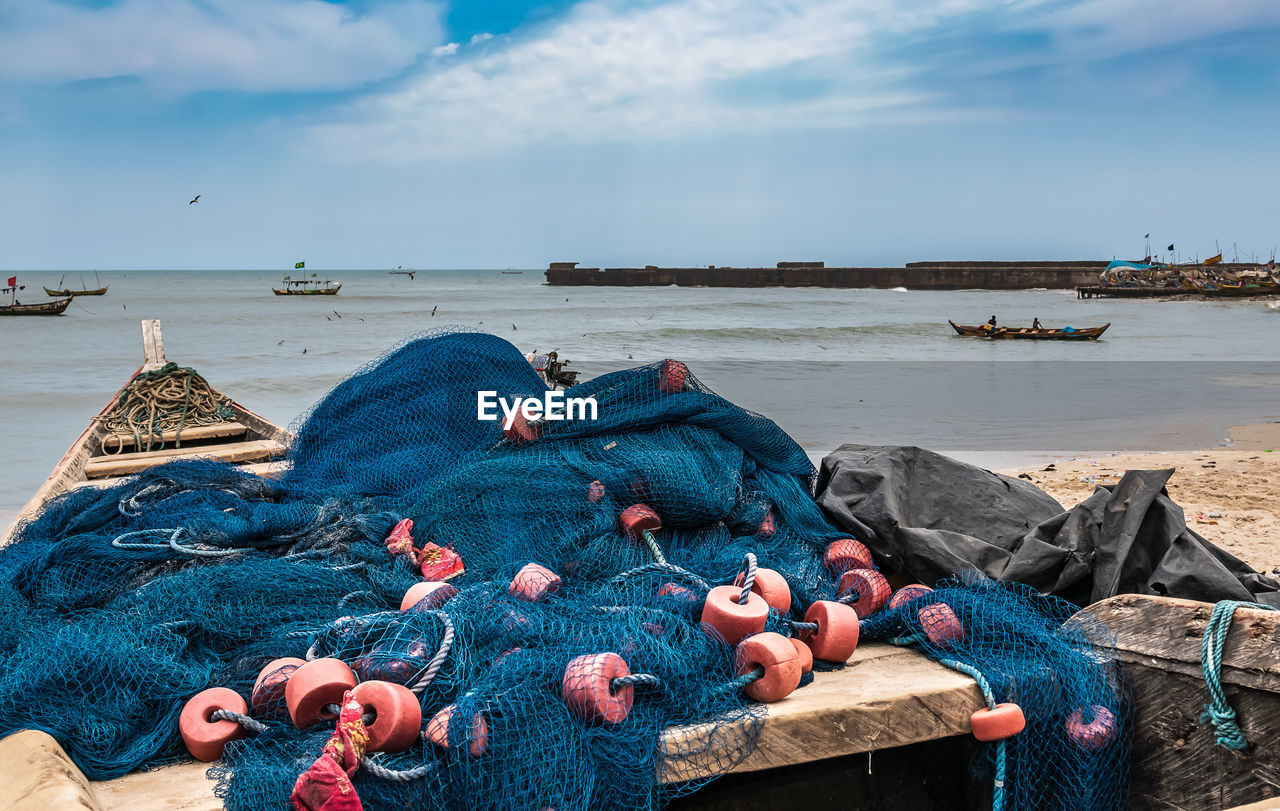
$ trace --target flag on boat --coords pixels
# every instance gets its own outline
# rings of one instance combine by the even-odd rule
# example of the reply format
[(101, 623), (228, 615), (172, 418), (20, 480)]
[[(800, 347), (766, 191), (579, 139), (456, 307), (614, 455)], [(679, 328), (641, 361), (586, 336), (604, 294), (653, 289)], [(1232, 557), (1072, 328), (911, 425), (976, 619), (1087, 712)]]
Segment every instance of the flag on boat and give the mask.
[(12, 287), (17, 286), (17, 276), (9, 277), (7, 281), (7, 286)]
[(305, 268), (305, 261), (299, 261), (295, 263), (295, 269), (301, 269)]
[(1223, 257), (1221, 253), (1216, 255), (1205, 259), (1203, 264), (1207, 266), (1220, 263)]
[(1167, 249), (1169, 251), (1173, 251), (1174, 249), (1174, 244), (1170, 244)]

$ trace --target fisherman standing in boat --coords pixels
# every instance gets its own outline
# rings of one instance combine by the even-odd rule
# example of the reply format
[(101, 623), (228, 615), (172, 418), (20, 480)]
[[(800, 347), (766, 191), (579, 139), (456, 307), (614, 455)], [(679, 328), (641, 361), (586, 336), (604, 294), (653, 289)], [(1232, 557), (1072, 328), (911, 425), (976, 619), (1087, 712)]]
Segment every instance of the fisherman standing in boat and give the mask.
[(1043, 329), (1037, 316), (1033, 321), (1032, 329), (1037, 330)]
[(988, 322), (982, 325), (983, 334), (989, 337), (993, 334), (997, 326), (997, 320), (995, 315), (993, 314)]

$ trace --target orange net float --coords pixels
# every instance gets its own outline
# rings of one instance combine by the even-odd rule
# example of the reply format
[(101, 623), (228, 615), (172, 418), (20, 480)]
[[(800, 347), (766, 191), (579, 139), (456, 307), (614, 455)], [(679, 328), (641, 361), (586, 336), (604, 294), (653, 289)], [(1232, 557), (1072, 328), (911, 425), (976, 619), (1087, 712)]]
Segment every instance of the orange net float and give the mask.
[(360, 703), (365, 714), (372, 716), (372, 720), (366, 721), (365, 727), (370, 739), (367, 746), (368, 751), (395, 753), (405, 751), (413, 746), (421, 730), (422, 724), (422, 711), (418, 698), (406, 686), (377, 680), (361, 682), (352, 691), (352, 698)]
[(621, 511), (618, 521), (620, 533), (630, 540), (643, 543), (648, 547), (656, 562), (662, 564), (666, 563), (662, 550), (652, 533), (662, 529), (662, 519), (653, 509), (643, 504), (635, 504)]
[[(761, 596), (769, 606), (780, 613), (785, 614), (790, 611), (792, 600), (789, 586), (783, 575), (775, 570), (764, 568), (757, 568), (751, 588), (752, 592)], [(740, 573), (732, 584), (740, 589), (745, 581), (746, 573)]]
[(772, 511), (768, 511), (765, 515), (758, 527), (756, 533), (759, 537), (768, 538), (773, 536), (776, 531), (776, 523)]
[(522, 567), (516, 574), (509, 586), (509, 593), (518, 598), (532, 602), (536, 602), (546, 595), (557, 593), (562, 582), (560, 577), (551, 570), (536, 563), (531, 562)]
[(297, 669), (306, 664), (305, 660), (297, 657), (283, 657), (272, 661), (262, 668), (256, 680), (251, 693), (250, 702), (254, 715), (275, 720), (282, 720), (287, 714), (284, 701), (287, 682), (291, 676)]
[(852, 538), (845, 538), (834, 541), (826, 546), (823, 556), (824, 564), (831, 572), (839, 574), (852, 569), (874, 569), (871, 553), (866, 546)]
[(750, 591), (746, 603), (739, 603), (742, 591), (740, 587), (727, 585), (712, 588), (704, 600), (701, 623), (706, 628), (710, 628), (729, 645), (736, 645), (746, 637), (763, 631), (768, 617), (769, 606), (762, 597)]
[(237, 722), (230, 720), (215, 720), (211, 717), (220, 709), (243, 715), (248, 714), (248, 706), (242, 696), (229, 688), (215, 687), (204, 690), (192, 697), (183, 708), (179, 717), (179, 731), (188, 750), (193, 757), (204, 762), (212, 762), (220, 759), (227, 742), (247, 736), (247, 730)]
[[(428, 723), (423, 733), (424, 740), (446, 750), (451, 748), (449, 731), (458, 708), (455, 704), (450, 704), (438, 711)], [(486, 752), (489, 731), (487, 722), (481, 714), (477, 713), (472, 716), (470, 727), (466, 732), (465, 742), (467, 751), (472, 757), (480, 757)]]
[(606, 489), (604, 484), (598, 480), (594, 480), (588, 485), (587, 494), (587, 501), (594, 503), (603, 500), (606, 494)]
[(523, 411), (517, 411), (512, 418), (510, 426), (504, 426), (503, 431), (504, 438), (509, 442), (516, 445), (528, 444), (537, 440), (541, 434), (541, 423), (531, 422), (525, 418)]
[(1068, 739), (1083, 750), (1094, 751), (1104, 748), (1116, 739), (1118, 730), (1114, 714), (1108, 708), (1098, 705), (1091, 705), (1092, 721), (1085, 723), (1083, 710), (1077, 709), (1068, 716), (1065, 726)]
[(993, 708), (984, 708), (972, 713), (970, 721), (972, 734), (977, 740), (987, 742), (1002, 740), (1021, 733), (1025, 729), (1026, 723), (1025, 716), (1020, 706), (1014, 703), (999, 703)]
[(765, 703), (776, 702), (790, 695), (799, 685), (803, 671), (799, 653), (789, 639), (773, 632), (765, 632), (748, 637), (738, 644), (735, 653), (735, 669), (740, 676), (744, 676), (759, 668), (764, 672), (760, 677), (744, 685), (742, 689), (752, 699)]
[(943, 602), (921, 607), (917, 613), (921, 626), (930, 642), (939, 647), (947, 647), (953, 643), (961, 641), (964, 637), (964, 629), (963, 625), (952, 609)]
[(895, 610), (901, 607), (907, 603), (933, 591), (931, 588), (923, 585), (915, 584), (906, 586), (894, 592), (887, 605), (889, 610)]
[(285, 690), (286, 702), (292, 722), (299, 729), (305, 729), (320, 721), (332, 721), (338, 716), (327, 708), (330, 704), (341, 704), (346, 692), (356, 687), (356, 678), (350, 667), (340, 660), (331, 658), (320, 658), (308, 662), (294, 671), (288, 680)]
[(407, 590), (400, 605), (400, 611), (417, 610), (422, 611), (438, 609), (459, 593), (458, 589), (451, 584), (441, 581), (423, 581), (414, 584)]
[(866, 618), (877, 612), (888, 602), (892, 590), (884, 575), (873, 569), (854, 569), (844, 572), (839, 581), (837, 592), (841, 599), (852, 607), (860, 618)]
[(789, 640), (797, 652), (801, 667), (802, 676), (812, 671), (814, 659), (813, 653), (807, 644), (796, 637), (791, 637)]
[(658, 596), (678, 600), (682, 602), (695, 602), (699, 600), (696, 594), (692, 589), (671, 582), (667, 582), (660, 587), (657, 593)]
[(562, 681), (562, 700), (571, 713), (586, 723), (618, 724), (625, 720), (630, 713), (634, 700), (634, 686), (630, 684), (615, 685), (615, 681), (633, 676), (622, 656), (612, 652), (578, 655), (567, 664)]
[(856, 650), (860, 635), (859, 616), (854, 609), (847, 605), (832, 601), (814, 601), (806, 611), (805, 622), (818, 625), (816, 630), (807, 628), (800, 631), (800, 638), (811, 650), (814, 658), (829, 662), (846, 663)]
[(671, 359), (665, 359), (658, 366), (658, 389), (664, 393), (675, 393), (683, 391), (687, 385), (688, 369), (684, 363)]

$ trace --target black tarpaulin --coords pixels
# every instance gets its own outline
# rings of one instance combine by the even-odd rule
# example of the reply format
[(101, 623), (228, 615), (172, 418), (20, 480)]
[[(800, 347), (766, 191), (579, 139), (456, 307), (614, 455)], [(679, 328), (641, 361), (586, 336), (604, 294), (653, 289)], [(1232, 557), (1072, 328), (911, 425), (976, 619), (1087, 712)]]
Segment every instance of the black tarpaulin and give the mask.
[(836, 525), (866, 543), (890, 571), (925, 584), (965, 571), (978, 570), (993, 578), (1015, 580), (1085, 605), (1123, 592), (1164, 595), (1212, 602), (1225, 599), (1257, 601), (1280, 607), (1280, 583), (1259, 573), (1188, 528), (1182, 512), (1163, 489), (1174, 470), (1128, 471), (1117, 485), (1099, 486), (1087, 500), (1068, 510), (1028, 482), (996, 474), (925, 449), (906, 446), (848, 445), (842, 446), (822, 460), (816, 499)]

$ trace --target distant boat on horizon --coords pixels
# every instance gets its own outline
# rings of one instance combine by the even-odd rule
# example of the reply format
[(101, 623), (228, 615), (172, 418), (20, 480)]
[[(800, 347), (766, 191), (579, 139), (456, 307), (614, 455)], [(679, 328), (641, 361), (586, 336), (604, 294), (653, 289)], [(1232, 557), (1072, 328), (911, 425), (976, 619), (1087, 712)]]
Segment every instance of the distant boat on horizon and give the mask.
[(337, 295), (342, 285), (331, 280), (317, 280), (314, 273), (311, 277), (298, 280), (293, 280), (288, 274), (282, 279), (283, 288), (272, 288), (273, 293), (277, 296), (284, 296), (289, 295), (298, 296)]
[[(43, 287), (45, 293), (52, 297), (98, 296), (104, 295), (108, 292), (109, 285), (105, 285), (94, 289), (88, 289), (81, 277), (82, 288), (78, 290), (62, 287), (65, 275), (59, 279), (59, 288), (55, 288)], [(96, 270), (95, 272), (95, 281), (100, 282)]]

